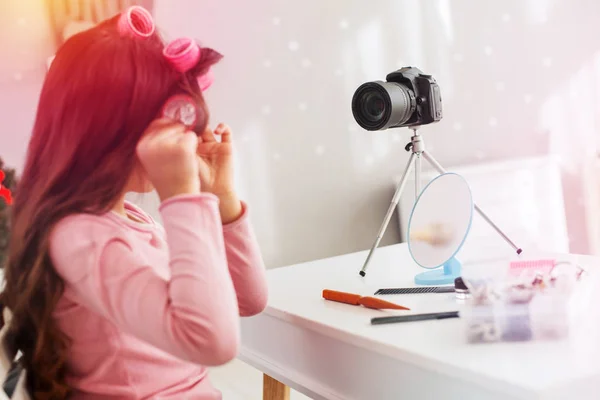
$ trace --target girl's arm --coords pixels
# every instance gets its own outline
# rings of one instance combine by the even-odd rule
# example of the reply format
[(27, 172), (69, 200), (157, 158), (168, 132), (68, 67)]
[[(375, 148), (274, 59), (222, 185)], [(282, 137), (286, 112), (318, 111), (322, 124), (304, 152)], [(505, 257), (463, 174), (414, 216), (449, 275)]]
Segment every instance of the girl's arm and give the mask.
[[(239, 306), (239, 314), (244, 317), (256, 315), (263, 311), (267, 304), (268, 292), (264, 263), (262, 258), (260, 249), (248, 217), (247, 205), (236, 199), (220, 199), (221, 215), (224, 223), (223, 228), (223, 233), (230, 274), (237, 294), (237, 299)], [(235, 218), (227, 218), (226, 215), (231, 216), (235, 215)], [(233, 204), (229, 208), (228, 204)], [(233, 210), (237, 212), (236, 216)]]
[(128, 239), (102, 217), (80, 215), (68, 218), (57, 225), (51, 237), (51, 256), (56, 269), (76, 296), (76, 300), (113, 322), (118, 328), (182, 359), (208, 366), (225, 364), (236, 356), (239, 345), (239, 320), (236, 294), (228, 268), (217, 198), (209, 194), (177, 196), (162, 203), (161, 209), (170, 255), (171, 280), (167, 281), (159, 276), (152, 266), (152, 260), (140, 253), (136, 239)]

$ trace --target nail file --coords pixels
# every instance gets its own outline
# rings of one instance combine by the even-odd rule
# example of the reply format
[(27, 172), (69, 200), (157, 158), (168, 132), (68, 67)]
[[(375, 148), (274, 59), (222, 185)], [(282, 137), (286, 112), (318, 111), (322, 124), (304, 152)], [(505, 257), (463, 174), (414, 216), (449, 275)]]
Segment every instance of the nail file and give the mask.
[(409, 308), (386, 301), (379, 298), (366, 296), (366, 297), (356, 294), (337, 291), (334, 290), (324, 289), (322, 295), (324, 299), (357, 306), (361, 305), (367, 308), (376, 309), (387, 309), (406, 310), (410, 310)]
[(438, 287), (426, 287), (404, 288), (386, 288), (377, 290), (374, 294), (377, 295), (409, 294), (434, 293), (451, 293), (455, 292), (455, 288), (452, 286), (440, 286)]

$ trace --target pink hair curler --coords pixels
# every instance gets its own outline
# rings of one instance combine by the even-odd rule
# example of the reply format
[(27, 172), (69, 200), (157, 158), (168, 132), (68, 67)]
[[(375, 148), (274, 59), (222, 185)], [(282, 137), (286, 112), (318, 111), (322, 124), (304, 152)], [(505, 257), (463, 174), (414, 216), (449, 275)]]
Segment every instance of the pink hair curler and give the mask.
[(197, 107), (193, 99), (189, 96), (181, 94), (173, 96), (164, 104), (161, 115), (164, 117), (169, 118), (180, 122), (189, 128), (194, 128), (198, 119)]
[(185, 73), (195, 66), (199, 62), (201, 51), (199, 45), (193, 40), (189, 38), (179, 38), (169, 43), (162, 52), (166, 58), (178, 72)]
[(212, 69), (210, 69), (203, 75), (198, 77), (197, 80), (200, 88), (203, 92), (207, 90), (212, 84), (214, 81), (214, 75)]
[(152, 36), (155, 31), (155, 25), (151, 13), (141, 6), (132, 6), (122, 13), (118, 21), (118, 28), (121, 36), (127, 36), (141, 38), (145, 39)]
[[(163, 52), (165, 57), (178, 72), (184, 73), (188, 71), (196, 65), (200, 59), (202, 49), (193, 39), (187, 38), (180, 38), (173, 41), (166, 46)], [(201, 90), (204, 91), (210, 87), (214, 81), (214, 77), (211, 69), (209, 69), (207, 73), (198, 77), (198, 83)]]

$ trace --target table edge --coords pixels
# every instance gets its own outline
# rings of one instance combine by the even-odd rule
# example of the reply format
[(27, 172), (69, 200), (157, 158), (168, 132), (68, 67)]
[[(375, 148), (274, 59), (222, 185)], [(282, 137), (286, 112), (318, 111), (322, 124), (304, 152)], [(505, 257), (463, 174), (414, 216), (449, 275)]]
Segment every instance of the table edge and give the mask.
[(499, 387), (503, 385), (510, 385), (518, 391), (534, 398), (539, 395), (541, 388), (532, 387), (513, 382), (508, 382), (499, 378), (483, 374), (472, 370), (468, 370), (454, 364), (450, 364), (443, 362), (432, 361), (420, 354), (397, 348), (388, 346), (376, 341), (340, 330), (328, 325), (313, 321), (298, 315), (272, 308), (268, 306), (263, 313), (272, 317), (315, 332), (363, 349), (376, 352), (381, 355), (395, 358), (402, 362), (434, 371), (438, 373), (462, 379), (468, 381), (472, 381), (479, 384), (488, 382)]

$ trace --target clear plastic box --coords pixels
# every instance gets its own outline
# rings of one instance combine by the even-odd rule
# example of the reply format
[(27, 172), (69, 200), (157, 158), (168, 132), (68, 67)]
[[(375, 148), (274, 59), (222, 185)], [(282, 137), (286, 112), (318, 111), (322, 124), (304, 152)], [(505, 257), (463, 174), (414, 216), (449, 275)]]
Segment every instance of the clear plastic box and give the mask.
[(600, 299), (600, 274), (594, 273), (569, 259), (561, 260), (551, 260), (549, 269), (547, 259), (541, 258), (520, 258), (516, 260), (497, 262), (483, 266), (475, 266), (463, 269), (463, 280), (469, 289), (470, 295), (463, 304), (460, 314), (465, 330), (466, 338), (469, 343), (507, 342), (541, 340), (558, 340), (577, 336), (579, 341), (591, 338), (599, 343), (600, 352), (600, 310), (596, 305)]
[(552, 340), (566, 338), (569, 334), (570, 319), (569, 312), (569, 296), (561, 293), (536, 294), (529, 303), (511, 303), (500, 301), (489, 304), (474, 304), (472, 299), (468, 300), (461, 312), (461, 318), (464, 322), (467, 342), (474, 343), (508, 342), (538, 340)]

